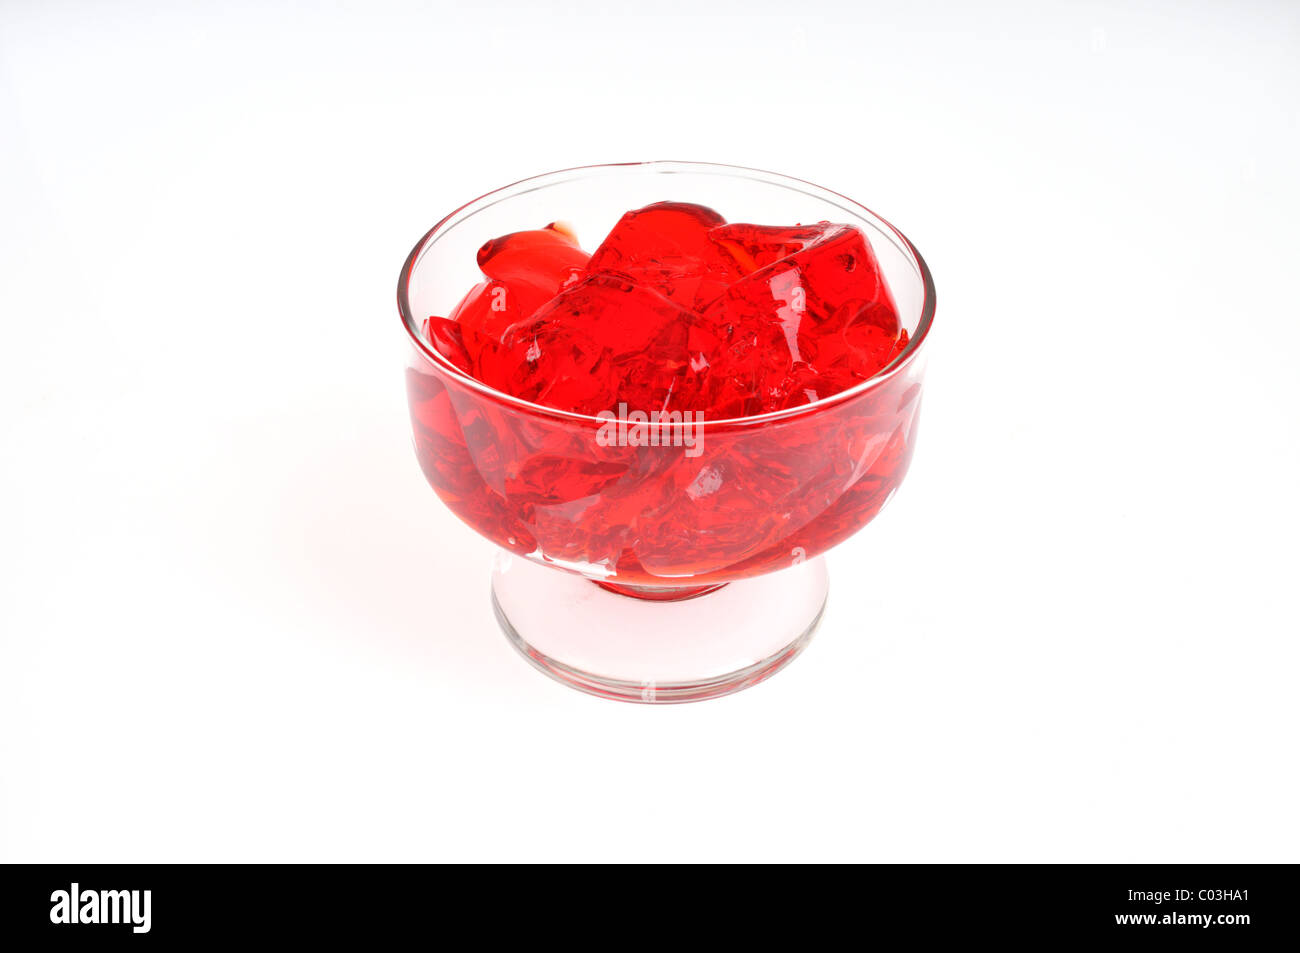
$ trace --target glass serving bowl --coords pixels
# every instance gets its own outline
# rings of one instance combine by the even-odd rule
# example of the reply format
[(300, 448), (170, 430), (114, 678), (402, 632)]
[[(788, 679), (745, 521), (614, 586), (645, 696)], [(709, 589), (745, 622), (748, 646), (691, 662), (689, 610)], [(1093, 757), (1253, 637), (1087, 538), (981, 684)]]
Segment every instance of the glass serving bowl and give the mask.
[[(893, 496), (909, 467), (921, 398), (923, 348), (936, 306), (932, 278), (918, 251), (898, 230), (857, 203), (818, 186), (778, 174), (715, 164), (667, 161), (582, 167), (530, 178), (487, 194), (450, 213), (419, 241), (401, 269), (397, 303), (412, 347), (406, 377), (417, 459), (437, 495), (460, 519), (501, 548), (491, 579), (495, 615), (512, 643), (534, 665), (567, 685), (608, 698), (660, 704), (723, 696), (762, 680), (789, 662), (808, 642), (822, 615), (828, 589), (823, 553), (865, 526)], [(470, 377), (436, 351), (423, 334), (428, 317), (448, 315), (465, 292), (481, 280), (475, 253), (488, 239), (558, 220), (570, 225), (590, 252), (624, 212), (663, 200), (706, 204), (730, 220), (775, 225), (828, 221), (857, 225), (869, 238), (911, 341), (894, 361), (869, 381), (815, 403), (749, 418), (709, 419), (647, 429), (623, 407), (595, 417), (565, 412), (515, 399)]]

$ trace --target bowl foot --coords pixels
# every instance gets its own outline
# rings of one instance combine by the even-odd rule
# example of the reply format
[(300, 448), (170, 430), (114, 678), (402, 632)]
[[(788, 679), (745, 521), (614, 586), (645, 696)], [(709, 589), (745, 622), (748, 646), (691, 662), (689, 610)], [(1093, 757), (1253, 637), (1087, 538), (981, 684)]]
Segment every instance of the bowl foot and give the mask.
[(570, 687), (605, 698), (648, 704), (679, 703), (717, 698), (758, 684), (789, 663), (809, 642), (821, 618), (827, 598), (828, 580), (823, 557), (781, 571), (731, 583), (688, 599), (657, 601), (622, 595), (582, 578), (502, 553), (492, 573), (492, 600), (497, 619), (512, 644), (533, 666)]

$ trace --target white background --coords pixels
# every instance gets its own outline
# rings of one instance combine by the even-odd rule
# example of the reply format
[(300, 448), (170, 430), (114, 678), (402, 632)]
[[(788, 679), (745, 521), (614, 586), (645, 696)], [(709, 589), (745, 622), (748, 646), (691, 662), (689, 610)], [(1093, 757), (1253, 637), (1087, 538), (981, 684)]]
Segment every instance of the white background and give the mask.
[[(608, 2), (429, 4), (146, 4), (1, 1), (0, 21), (0, 859), (54, 861), (295, 860), (798, 860), (1298, 861), (1297, 751), (1298, 327), (1300, 8), (1284, 2), (1008, 5), (657, 1), (633, 15)], [(497, 630), (486, 599), (490, 546), (453, 518), (428, 490), (411, 453), (394, 285), (409, 246), (447, 210), (495, 186), (557, 167), (645, 158), (704, 159), (788, 172), (856, 197), (904, 229), (931, 263), (940, 296), (918, 452), (905, 488), (881, 519), (832, 554), (828, 618), (807, 653), (766, 685), (714, 703), (660, 708), (611, 704), (564, 689), (525, 666)]]

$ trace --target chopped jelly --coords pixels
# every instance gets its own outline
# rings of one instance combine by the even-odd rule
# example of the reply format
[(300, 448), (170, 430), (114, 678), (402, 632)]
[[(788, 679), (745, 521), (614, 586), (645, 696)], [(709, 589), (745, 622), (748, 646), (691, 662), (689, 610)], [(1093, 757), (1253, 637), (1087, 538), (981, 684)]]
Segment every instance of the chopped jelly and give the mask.
[(693, 410), (710, 419), (729, 419), (791, 408), (825, 398), (871, 378), (894, 360), (908, 343), (895, 305), (865, 235), (857, 227), (827, 223), (782, 227), (727, 222), (713, 209), (690, 203), (660, 202), (624, 214), (590, 257), (567, 227), (557, 224), (501, 236), (482, 245), (477, 260), (485, 280), (473, 288), (445, 320), (433, 315), (426, 326), (430, 343), (454, 364), (495, 389), (533, 403), (590, 415), (624, 405), (644, 411)]
[[(811, 411), (754, 422), (745, 418), (820, 402), (881, 374), (900, 357), (910, 339), (870, 244), (860, 228), (826, 222), (786, 227), (727, 222), (711, 208), (680, 202), (661, 202), (625, 213), (589, 257), (568, 228), (557, 224), (491, 239), (477, 253), (482, 278), (446, 316), (430, 315), (422, 328), (428, 344), (459, 370), (497, 392), (578, 418), (523, 407), (473, 386), (422, 354), (407, 376), (417, 453), (425, 475), (449, 507), (476, 530), (513, 552), (624, 585), (671, 592), (780, 569), (826, 550), (872, 519), (898, 486), (909, 463), (920, 392), (920, 364), (912, 361), (858, 394)], [(691, 443), (673, 444), (603, 439), (604, 420), (622, 413), (650, 415), (660, 412), (705, 422)]]

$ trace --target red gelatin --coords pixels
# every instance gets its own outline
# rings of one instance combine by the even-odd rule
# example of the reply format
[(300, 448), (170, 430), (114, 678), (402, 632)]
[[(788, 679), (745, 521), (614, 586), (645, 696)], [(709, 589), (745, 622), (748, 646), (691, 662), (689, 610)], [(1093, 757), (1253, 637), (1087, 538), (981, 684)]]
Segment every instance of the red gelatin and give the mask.
[(652, 290), (614, 274), (596, 274), (563, 291), (530, 317), (506, 329), (494, 360), (483, 365), (484, 383), (523, 399), (566, 411), (594, 414), (617, 407), (620, 402), (645, 411), (671, 409), (690, 402), (691, 377), (687, 341), (695, 316)]
[[(666, 201), (624, 214), (590, 259), (562, 226), (513, 233), (485, 243), (477, 256), (484, 278), (446, 318), (430, 317), (424, 336), (449, 362), (499, 392), (540, 406), (585, 415), (585, 420), (527, 411), (420, 360), (407, 375), (417, 453), (427, 478), (450, 508), (477, 530), (509, 550), (629, 586), (668, 590), (714, 584), (781, 568), (817, 554), (850, 535), (882, 507), (907, 471), (919, 398), (920, 369), (914, 362), (862, 393), (821, 409), (756, 426), (738, 419), (820, 401), (873, 378), (901, 355), (909, 339), (870, 245), (859, 228), (825, 223), (785, 227), (729, 223), (706, 207)], [(599, 413), (633, 411), (699, 412), (709, 426), (697, 445), (669, 447), (603, 441)]]
[(553, 223), (546, 228), (512, 233), (485, 243), (478, 252), (477, 263), (485, 276), (498, 282), (506, 288), (510, 306), (522, 316), (528, 316), (557, 293), (563, 285), (576, 279), (587, 264), (588, 257), (577, 244), (572, 232), (558, 223)]
[[(466, 358), (470, 361), (471, 375), (482, 378), (481, 363), (484, 351), (493, 347), (501, 338), (509, 327), (518, 321), (522, 316), (507, 286), (497, 281), (487, 281), (475, 286), (450, 314), (449, 320), (458, 324)], [(439, 351), (450, 357), (438, 341), (433, 341)]]
[(827, 222), (812, 226), (780, 227), (734, 223), (719, 226), (709, 231), (710, 238), (735, 260), (742, 273), (749, 274), (776, 261), (794, 254), (822, 236), (827, 228)]
[(742, 226), (748, 236), (743, 251), (755, 263), (800, 244), (798, 249), (750, 272), (702, 312), (705, 324), (723, 345), (711, 367), (709, 395), (727, 406), (733, 401), (718, 394), (750, 391), (742, 410), (746, 415), (783, 409), (827, 397), (873, 376), (893, 360), (901, 331), (895, 306), (864, 236), (857, 228), (824, 224), (806, 229), (764, 229), (763, 241), (754, 240), (755, 226)]
[(711, 231), (725, 220), (711, 208), (688, 203), (660, 202), (626, 213), (592, 255), (587, 267), (588, 273), (619, 272), (684, 307), (699, 309), (722, 294), (731, 283), (743, 276), (733, 257), (709, 237)]
[(603, 445), (598, 421), (536, 417), (494, 400), (424, 363), (408, 371), (415, 448), (426, 477), (447, 505), (466, 523), (510, 551), (633, 586), (668, 588), (714, 584), (784, 568), (836, 545), (876, 515), (904, 477), (910, 460), (919, 400), (919, 368), (914, 363), (867, 392), (823, 410), (756, 427), (737, 422), (707, 427), (697, 448)]
[(439, 318), (429, 320), (430, 342), (453, 363), (493, 387), (519, 398), (563, 410), (592, 414), (624, 404), (642, 411), (696, 410), (710, 419), (727, 419), (785, 409), (822, 399), (871, 378), (900, 354), (907, 340), (867, 239), (858, 228), (827, 223), (792, 228), (727, 223), (712, 209), (688, 203), (663, 202), (625, 213), (589, 260), (563, 225), (512, 233), (484, 244), (477, 256), (486, 281), (472, 289), (447, 319), (460, 326), (459, 339)]
[[(501, 376), (502, 345), (508, 330), (554, 297), (565, 283), (575, 281), (581, 274), (588, 257), (577, 244), (571, 232), (556, 222), (543, 229), (513, 233), (485, 243), (478, 252), (477, 261), (487, 280), (475, 286), (451, 313), (448, 320), (459, 324), (463, 357), (444, 328), (440, 337), (430, 341), (439, 352), (480, 380)], [(430, 319), (431, 326), (442, 319)]]
[(447, 358), (461, 370), (473, 374), (474, 365), (467, 352), (463, 336), (464, 328), (454, 319), (448, 319), (434, 316), (425, 321), (425, 335), (436, 350)]

